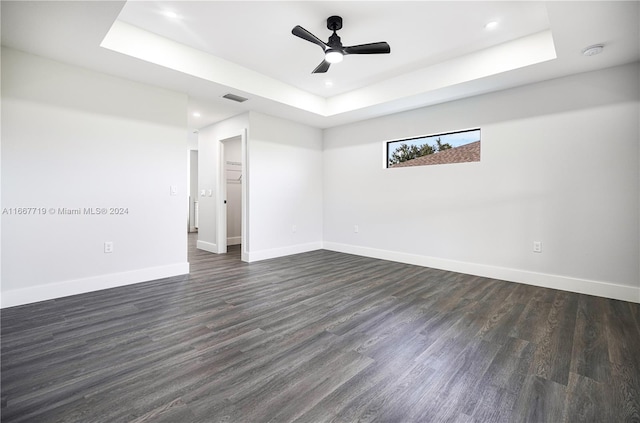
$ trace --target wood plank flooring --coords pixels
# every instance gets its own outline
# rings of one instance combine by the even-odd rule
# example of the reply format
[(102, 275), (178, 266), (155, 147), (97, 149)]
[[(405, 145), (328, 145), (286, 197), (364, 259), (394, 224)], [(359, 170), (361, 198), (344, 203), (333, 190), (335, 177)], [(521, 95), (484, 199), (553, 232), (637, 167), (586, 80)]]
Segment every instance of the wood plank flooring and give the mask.
[(249, 264), (240, 262), (238, 247), (221, 256), (196, 250), (194, 236), (190, 236), (191, 274), (2, 310), (1, 357), (1, 422), (181, 422), (454, 422), (640, 422), (640, 305), (326, 251), (319, 251)]

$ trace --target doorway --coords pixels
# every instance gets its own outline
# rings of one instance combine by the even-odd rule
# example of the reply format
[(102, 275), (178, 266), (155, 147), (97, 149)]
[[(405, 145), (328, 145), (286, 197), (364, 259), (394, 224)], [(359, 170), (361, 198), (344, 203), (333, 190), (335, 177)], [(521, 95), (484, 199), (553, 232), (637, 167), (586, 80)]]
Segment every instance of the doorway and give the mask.
[(217, 200), (218, 208), (216, 229), (217, 237), (217, 249), (219, 254), (227, 253), (229, 249), (240, 250), (241, 260), (246, 261), (246, 255), (247, 247), (245, 238), (246, 224), (245, 218), (246, 214), (246, 171), (244, 158), (246, 154), (246, 141), (244, 134), (219, 141), (219, 165), (218, 190), (219, 196)]

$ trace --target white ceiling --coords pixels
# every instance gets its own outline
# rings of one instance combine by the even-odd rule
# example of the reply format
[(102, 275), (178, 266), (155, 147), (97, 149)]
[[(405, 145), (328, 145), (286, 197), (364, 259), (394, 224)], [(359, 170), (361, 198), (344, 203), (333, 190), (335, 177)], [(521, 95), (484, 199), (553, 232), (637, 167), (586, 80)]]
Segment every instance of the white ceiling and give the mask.
[[(198, 1), (14, 2), (2, 0), (2, 44), (53, 59), (187, 93), (190, 97), (189, 126), (194, 130), (250, 109), (297, 120), (321, 128), (567, 75), (640, 60), (640, 10), (638, 2), (530, 2), (334, 1)], [(326, 74), (311, 74), (323, 57), (321, 48), (292, 35), (290, 29), (299, 24), (325, 41), (332, 34), (326, 27), (327, 16), (342, 15), (345, 27), (338, 32), (345, 46), (386, 40), (391, 45), (391, 55), (348, 55), (342, 63), (333, 65)], [(580, 50), (597, 42), (606, 45), (602, 55), (583, 57)], [(240, 105), (220, 97), (229, 92), (250, 98)], [(493, 31), (484, 28), (487, 21), (499, 22)], [(166, 17), (168, 11), (178, 14), (177, 18)], [(196, 110), (202, 115), (198, 118), (191, 116)]]
[[(364, 86), (448, 59), (548, 29), (549, 24), (544, 3), (459, 2), (455, 3), (421, 2), (318, 2), (310, 3), (272, 2), (147, 2), (127, 2), (119, 16), (120, 20), (209, 53), (320, 96), (328, 97)], [(333, 33), (326, 28), (326, 18), (336, 14), (343, 17), (343, 28), (338, 31), (344, 45), (364, 44), (369, 42), (386, 41), (392, 46), (392, 56), (376, 55), (350, 57), (341, 64), (333, 66), (325, 76), (310, 72), (323, 60), (323, 52), (319, 47), (291, 35), (291, 29), (299, 24), (325, 41)], [(503, 21), (500, 30), (488, 31), (483, 28), (486, 23), (497, 19)], [(163, 14), (169, 10), (180, 15), (178, 19), (169, 19)], [(331, 89), (324, 86), (327, 80), (334, 81)]]

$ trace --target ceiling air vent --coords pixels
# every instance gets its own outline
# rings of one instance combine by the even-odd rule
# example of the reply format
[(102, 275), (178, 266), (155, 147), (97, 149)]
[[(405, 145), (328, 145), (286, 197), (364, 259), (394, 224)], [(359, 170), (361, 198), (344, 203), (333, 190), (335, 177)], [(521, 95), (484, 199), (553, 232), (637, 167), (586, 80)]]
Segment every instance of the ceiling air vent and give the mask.
[(229, 94), (224, 95), (223, 98), (227, 99), (241, 103), (248, 100), (249, 99), (240, 96), (229, 93)]

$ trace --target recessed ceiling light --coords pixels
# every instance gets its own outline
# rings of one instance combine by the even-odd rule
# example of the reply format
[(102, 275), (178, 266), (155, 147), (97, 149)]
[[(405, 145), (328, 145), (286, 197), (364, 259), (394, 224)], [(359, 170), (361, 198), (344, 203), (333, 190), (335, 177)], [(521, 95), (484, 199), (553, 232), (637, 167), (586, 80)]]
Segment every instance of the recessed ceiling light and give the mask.
[(176, 19), (180, 17), (179, 16), (176, 12), (172, 11), (164, 11), (163, 14), (167, 17), (172, 19)]
[(581, 53), (585, 56), (593, 56), (599, 54), (603, 51), (605, 45), (601, 44), (596, 44), (598, 45), (594, 45), (584, 48)]
[(199, 117), (202, 115), (198, 112), (193, 112), (192, 116), (193, 115), (195, 117)]
[(333, 82), (328, 80), (326, 81), (325, 82), (325, 86), (327, 87), (331, 87), (333, 86)]
[(493, 30), (493, 29), (497, 28), (498, 24), (498, 22), (496, 21), (490, 21), (492, 22), (488, 22), (485, 26), (485, 29), (489, 30)]

